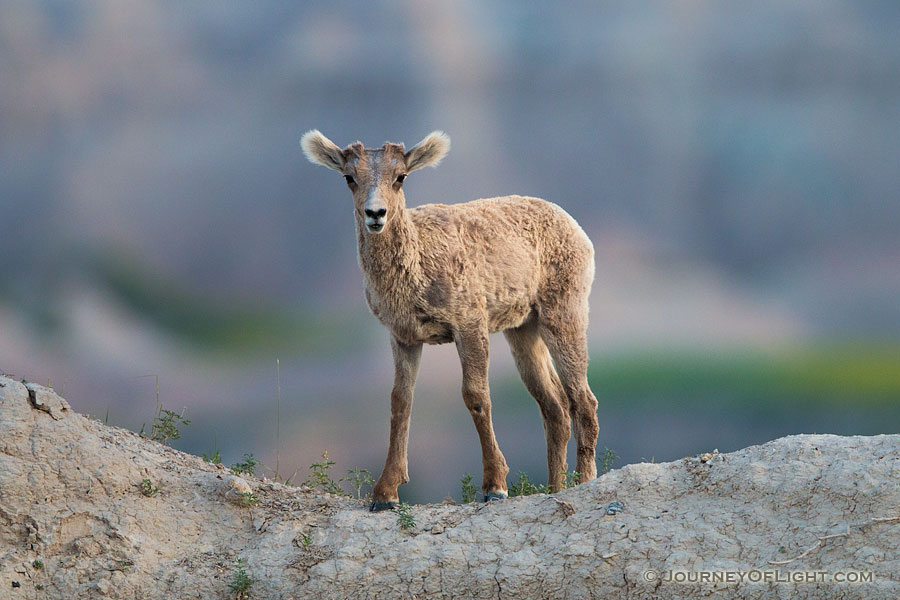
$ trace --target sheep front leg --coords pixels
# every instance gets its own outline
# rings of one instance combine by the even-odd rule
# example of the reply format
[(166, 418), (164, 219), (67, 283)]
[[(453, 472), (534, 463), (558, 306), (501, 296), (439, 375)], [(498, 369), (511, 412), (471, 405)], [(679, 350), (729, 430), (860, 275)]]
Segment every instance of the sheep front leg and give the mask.
[(478, 328), (456, 332), (455, 339), (462, 365), (463, 379), (462, 393), (465, 404), (473, 419), (481, 443), (483, 467), (483, 490), (485, 501), (497, 500), (508, 497), (506, 479), (509, 469), (496, 441), (491, 418), (491, 404), (489, 392), (488, 377), (489, 344), (487, 328)]
[(422, 344), (406, 345), (392, 337), (391, 345), (395, 364), (395, 379), (390, 399), (391, 407), (390, 440), (388, 453), (383, 471), (373, 490), (373, 502), (370, 507), (371, 511), (390, 510), (399, 504), (398, 485), (409, 482), (407, 452), (409, 428), (414, 385), (419, 366), (422, 348)]

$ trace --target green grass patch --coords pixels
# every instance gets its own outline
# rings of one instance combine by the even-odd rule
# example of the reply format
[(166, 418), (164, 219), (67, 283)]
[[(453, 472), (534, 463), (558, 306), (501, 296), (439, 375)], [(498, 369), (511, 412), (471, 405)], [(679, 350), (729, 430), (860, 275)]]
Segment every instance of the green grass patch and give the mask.
[(277, 305), (226, 300), (188, 288), (176, 280), (165, 276), (130, 256), (95, 256), (92, 261), (92, 271), (102, 284), (128, 309), (191, 346), (218, 353), (243, 352), (248, 350), (319, 351), (343, 347), (351, 343), (349, 334), (341, 335), (348, 330), (347, 316), (333, 317), (288, 311)]
[(777, 404), (786, 401), (805, 403), (831, 403), (837, 405), (881, 405), (900, 401), (900, 345), (871, 343), (865, 344), (839, 343), (826, 345), (785, 348), (768, 352), (745, 350), (724, 351), (675, 349), (639, 352), (615, 356), (598, 356), (591, 363), (589, 378), (594, 394), (607, 401), (668, 402), (674, 400), (704, 403), (710, 400)]

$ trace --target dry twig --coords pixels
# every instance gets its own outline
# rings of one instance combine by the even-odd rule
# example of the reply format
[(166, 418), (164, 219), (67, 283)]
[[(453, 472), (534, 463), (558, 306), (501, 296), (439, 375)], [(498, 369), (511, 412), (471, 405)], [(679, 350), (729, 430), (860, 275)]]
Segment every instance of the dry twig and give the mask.
[(808, 548), (800, 554), (790, 559), (779, 561), (768, 561), (768, 564), (775, 566), (785, 565), (796, 561), (805, 557), (820, 547), (828, 540), (843, 537), (847, 537), (855, 530), (862, 531), (873, 525), (892, 522), (900, 522), (900, 516), (892, 517), (875, 517), (866, 522), (854, 525), (847, 525), (846, 532), (818, 537), (816, 543)]

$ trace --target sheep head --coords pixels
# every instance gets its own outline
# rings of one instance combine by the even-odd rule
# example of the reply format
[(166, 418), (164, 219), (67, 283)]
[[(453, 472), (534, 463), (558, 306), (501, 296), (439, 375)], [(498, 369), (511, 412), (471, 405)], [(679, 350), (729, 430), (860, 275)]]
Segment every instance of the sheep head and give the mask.
[(449, 137), (441, 131), (434, 131), (408, 151), (400, 144), (387, 142), (381, 148), (366, 148), (359, 141), (341, 149), (317, 130), (311, 130), (302, 136), (301, 146), (306, 157), (312, 162), (342, 173), (354, 197), (356, 216), (369, 234), (380, 234), (388, 227), (393, 217), (406, 207), (402, 187), (406, 176), (413, 171), (430, 166), (436, 166), (448, 152), (450, 147)]

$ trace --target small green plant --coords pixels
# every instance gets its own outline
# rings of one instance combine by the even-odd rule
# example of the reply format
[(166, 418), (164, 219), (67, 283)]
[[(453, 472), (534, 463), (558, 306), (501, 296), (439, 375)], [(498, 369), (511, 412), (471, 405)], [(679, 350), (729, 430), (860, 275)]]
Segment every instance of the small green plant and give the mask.
[(609, 472), (616, 457), (617, 457), (614, 451), (607, 447), (605, 447), (603, 455), (601, 460), (600, 471), (602, 475)]
[(170, 440), (180, 439), (180, 432), (179, 427), (189, 425), (191, 421), (184, 418), (184, 411), (180, 414), (174, 411), (164, 409), (160, 406), (154, 420), (151, 430), (150, 439), (166, 444)]
[(548, 488), (545, 484), (536, 485), (531, 482), (529, 476), (523, 472), (519, 472), (519, 477), (517, 482), (509, 487), (508, 493), (510, 497), (525, 496), (541, 493), (548, 493)]
[(327, 454), (327, 450), (324, 450), (322, 456), (322, 461), (312, 463), (309, 468), (312, 472), (307, 479), (307, 484), (311, 487), (321, 487), (326, 485), (331, 480), (328, 474), (328, 470), (336, 463), (329, 459)]
[(580, 473), (576, 471), (567, 471), (563, 473), (564, 478), (563, 485), (563, 489), (574, 487), (578, 484), (578, 480)]
[(340, 479), (340, 481), (348, 481), (352, 488), (356, 490), (357, 496), (358, 499), (362, 497), (362, 488), (375, 483), (375, 481), (370, 472), (366, 469), (352, 469), (348, 471), (348, 476)]
[(159, 488), (153, 485), (150, 479), (145, 478), (141, 482), (139, 487), (142, 494), (147, 497), (153, 497), (159, 492)]
[(250, 591), (253, 581), (248, 575), (245, 569), (245, 562), (243, 558), (237, 558), (235, 569), (233, 573), (232, 580), (228, 585), (238, 600), (243, 600), (250, 597)]
[(297, 470), (291, 475), (282, 481), (284, 485), (291, 485), (291, 483), (296, 476), (299, 470)]
[(404, 501), (397, 507), (398, 523), (401, 529), (410, 529), (415, 528), (416, 524), (413, 516), (409, 513), (410, 505)]
[(240, 494), (240, 498), (236, 502), (237, 505), (248, 508), (255, 506), (259, 503), (259, 497), (255, 493), (251, 492), (244, 492)]
[(472, 481), (472, 474), (466, 473), (461, 480), (461, 491), (463, 503), (470, 503), (475, 501), (477, 493), (476, 488)]
[(210, 453), (203, 453), (203, 459), (207, 462), (211, 464), (222, 464), (222, 460), (221, 457), (220, 452), (217, 448), (216, 450)]
[(329, 459), (327, 453), (326, 449), (322, 455), (322, 461), (316, 462), (309, 466), (312, 472), (306, 480), (306, 485), (312, 488), (317, 488), (327, 493), (344, 496), (347, 495), (333, 479), (332, 480), (327, 471), (336, 463)]
[(36, 584), (35, 587), (36, 590), (42, 590), (44, 589), (44, 585), (42, 584)]
[(245, 453), (242, 461), (234, 464), (230, 467), (233, 474), (237, 475), (246, 474), (253, 476), (255, 475), (255, 469), (259, 462), (255, 457), (253, 453)]
[(311, 537), (305, 533), (301, 533), (299, 537), (302, 545), (304, 549), (308, 550), (312, 542)]
[(32, 564), (33, 568), (36, 570), (41, 570), (44, 568), (44, 564), (42, 560), (38, 559), (35, 559)]

